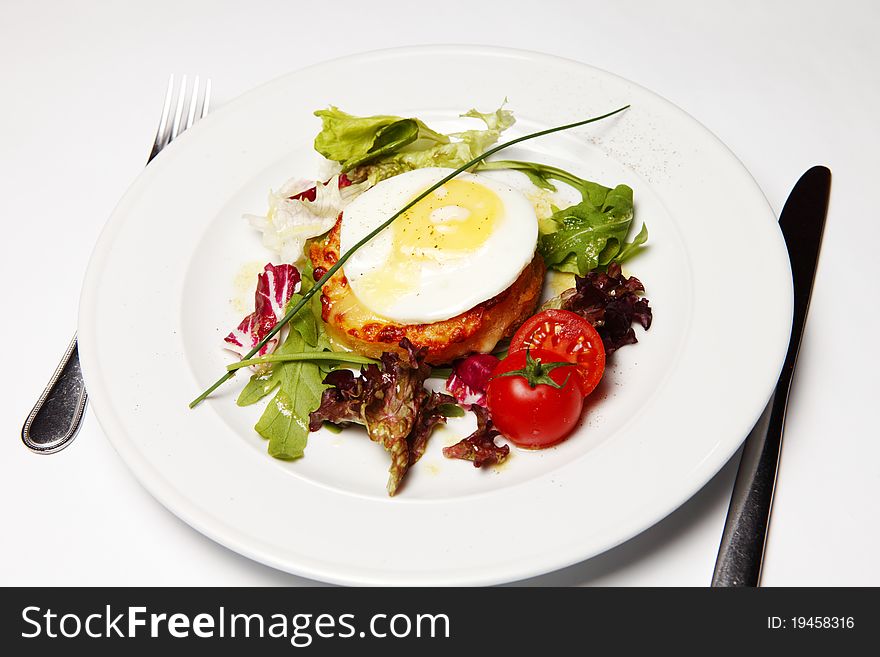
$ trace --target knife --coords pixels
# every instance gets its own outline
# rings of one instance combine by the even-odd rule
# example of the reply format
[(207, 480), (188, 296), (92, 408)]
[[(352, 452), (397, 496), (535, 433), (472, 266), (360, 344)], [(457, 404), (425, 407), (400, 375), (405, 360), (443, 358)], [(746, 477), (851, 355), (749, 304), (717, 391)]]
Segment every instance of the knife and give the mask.
[(779, 221), (791, 262), (794, 293), (794, 310), (791, 336), (781, 375), (767, 407), (745, 442), (712, 579), (712, 587), (754, 587), (759, 585), (776, 480), (789, 393), (808, 310), (818, 261), (830, 194), (831, 172), (824, 166), (815, 166), (802, 175), (787, 199)]

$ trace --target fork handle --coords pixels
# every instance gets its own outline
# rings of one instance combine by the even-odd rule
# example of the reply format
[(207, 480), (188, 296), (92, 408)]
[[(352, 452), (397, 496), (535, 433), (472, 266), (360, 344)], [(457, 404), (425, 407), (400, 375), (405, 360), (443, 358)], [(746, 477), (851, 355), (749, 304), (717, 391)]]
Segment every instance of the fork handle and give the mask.
[(25, 422), (21, 434), (23, 442), (28, 449), (38, 454), (51, 454), (64, 448), (72, 441), (80, 427), (87, 400), (87, 395), (79, 361), (77, 340), (74, 336), (53, 375)]

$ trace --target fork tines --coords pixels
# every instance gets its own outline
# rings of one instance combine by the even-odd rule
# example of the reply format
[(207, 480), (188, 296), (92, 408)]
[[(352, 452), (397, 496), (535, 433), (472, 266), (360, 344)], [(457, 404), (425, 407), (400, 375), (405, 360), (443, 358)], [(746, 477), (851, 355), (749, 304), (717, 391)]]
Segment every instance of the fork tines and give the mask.
[[(168, 144), (193, 125), (198, 120), (205, 117), (209, 110), (211, 91), (211, 78), (206, 79), (204, 86), (200, 85), (200, 77), (196, 75), (189, 89), (186, 75), (182, 76), (179, 87), (175, 94), (174, 74), (169, 79), (160, 122), (152, 150), (149, 159), (151, 160)], [(174, 112), (172, 119), (172, 108)]]

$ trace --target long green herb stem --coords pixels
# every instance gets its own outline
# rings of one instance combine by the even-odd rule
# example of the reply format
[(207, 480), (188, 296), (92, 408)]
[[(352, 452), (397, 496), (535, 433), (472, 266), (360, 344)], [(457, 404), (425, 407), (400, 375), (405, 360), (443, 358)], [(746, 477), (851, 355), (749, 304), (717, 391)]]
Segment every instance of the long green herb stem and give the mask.
[(451, 367), (444, 367), (440, 368), (432, 368), (428, 378), (447, 379), (451, 376), (453, 371)]
[[(486, 158), (506, 148), (525, 141), (554, 133), (571, 129), (607, 118), (628, 109), (629, 104), (606, 114), (572, 123), (554, 127), (531, 133), (508, 141), (489, 149), (482, 154), (456, 169), (420, 194), (340, 256), (336, 263), (319, 279), (252, 350), (246, 354), (242, 362), (250, 359), (294, 317), (357, 250), (389, 226), (400, 216), (434, 191), (457, 176), (478, 164)], [(188, 407), (193, 408), (207, 398), (210, 394), (235, 375), (236, 370), (229, 370), (190, 403)]]
[(266, 363), (307, 361), (305, 362), (324, 361), (361, 365), (378, 364), (378, 360), (363, 356), (341, 352), (314, 351), (280, 354), (271, 354), (239, 361), (226, 366), (227, 371), (234, 371), (246, 367)]

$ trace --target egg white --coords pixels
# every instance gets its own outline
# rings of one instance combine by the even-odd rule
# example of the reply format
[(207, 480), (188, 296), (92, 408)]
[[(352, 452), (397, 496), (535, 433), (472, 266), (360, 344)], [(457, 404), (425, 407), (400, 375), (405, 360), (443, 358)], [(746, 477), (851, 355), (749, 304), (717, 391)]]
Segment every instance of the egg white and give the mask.
[[(454, 317), (497, 295), (512, 285), (534, 256), (538, 234), (538, 224), (534, 206), (522, 192), (499, 180), (475, 174), (461, 174), (453, 180), (469, 181), (488, 189), (500, 199), (501, 210), (495, 217), (491, 232), (477, 247), (454, 250), (440, 249), (431, 252), (428, 261), (403, 253), (395, 245), (393, 226), (387, 228), (353, 254), (342, 268), (351, 289), (360, 302), (375, 314), (402, 324), (432, 323)], [(352, 202), (343, 213), (340, 238), (341, 253), (345, 254), (358, 242), (422, 192), (453, 171), (445, 168), (426, 168), (411, 171), (380, 182)], [(459, 206), (440, 208), (430, 216), (439, 224), (457, 221), (466, 215)], [(444, 191), (442, 186), (435, 194), (442, 200)], [(379, 287), (374, 282), (380, 278), (384, 281)]]

